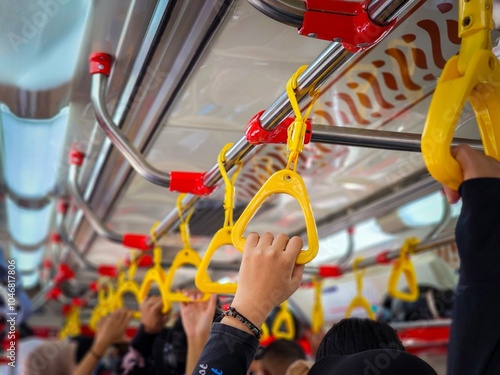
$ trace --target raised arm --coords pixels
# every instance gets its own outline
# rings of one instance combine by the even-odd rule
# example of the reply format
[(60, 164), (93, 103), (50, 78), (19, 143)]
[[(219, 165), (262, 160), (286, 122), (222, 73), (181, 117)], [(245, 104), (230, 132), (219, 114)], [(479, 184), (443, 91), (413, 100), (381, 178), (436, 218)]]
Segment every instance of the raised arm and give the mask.
[[(250, 233), (247, 238), (239, 275), (238, 288), (231, 307), (248, 320), (254, 326), (260, 328), (267, 316), (274, 308), (287, 299), (298, 289), (303, 275), (304, 266), (300, 266), (295, 263), (303, 244), (299, 237), (288, 238), (284, 233), (275, 237), (270, 233), (266, 233), (261, 236), (255, 233)], [(227, 316), (222, 319), (221, 323), (214, 324), (208, 341), (203, 350), (193, 374), (245, 374), (253, 358), (259, 342), (253, 331), (247, 326), (234, 317)]]
[(462, 145), (452, 150), (453, 156), (461, 165), (464, 181), (457, 192), (444, 189), (450, 202), (456, 202), (461, 196), (463, 205), (456, 228), (456, 241), (461, 262), (454, 306), (449, 348), (447, 372), (451, 375), (473, 375), (500, 374), (500, 326), (497, 321), (500, 313), (500, 162), (474, 151), (468, 146)]

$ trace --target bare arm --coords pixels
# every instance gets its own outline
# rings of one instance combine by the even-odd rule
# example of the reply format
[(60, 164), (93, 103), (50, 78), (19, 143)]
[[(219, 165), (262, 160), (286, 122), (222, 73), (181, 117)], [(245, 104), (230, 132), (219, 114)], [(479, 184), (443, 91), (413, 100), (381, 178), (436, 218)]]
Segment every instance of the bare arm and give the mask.
[(97, 333), (92, 346), (75, 370), (74, 375), (91, 375), (94, 369), (109, 347), (123, 337), (124, 332), (127, 327), (131, 317), (132, 313), (124, 309), (119, 309), (103, 319), (102, 325), (99, 329)]

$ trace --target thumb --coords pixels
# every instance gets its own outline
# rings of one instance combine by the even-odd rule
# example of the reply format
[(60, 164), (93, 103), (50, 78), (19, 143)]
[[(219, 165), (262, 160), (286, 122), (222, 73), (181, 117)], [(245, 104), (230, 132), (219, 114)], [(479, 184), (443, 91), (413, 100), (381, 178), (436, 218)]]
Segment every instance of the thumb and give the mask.
[(447, 201), (451, 204), (454, 204), (458, 202), (460, 198), (460, 194), (456, 191), (452, 189), (445, 185), (443, 185), (443, 192), (446, 197)]

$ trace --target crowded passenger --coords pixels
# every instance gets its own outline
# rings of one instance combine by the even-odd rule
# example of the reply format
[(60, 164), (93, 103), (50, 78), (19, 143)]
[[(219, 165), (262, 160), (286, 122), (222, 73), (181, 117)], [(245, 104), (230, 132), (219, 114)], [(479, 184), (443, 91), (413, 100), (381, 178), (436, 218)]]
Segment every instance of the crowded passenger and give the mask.
[(48, 374), (55, 375), (86, 375), (95, 374), (100, 362), (105, 356), (113, 344), (123, 342), (125, 331), (129, 323), (131, 317), (131, 313), (124, 309), (119, 309), (102, 319), (97, 330), (94, 338), (89, 345), (88, 340), (47, 340), (43, 343), (35, 347), (27, 356), (24, 361), (21, 374), (24, 375), (44, 375)]
[(283, 339), (278, 339), (264, 348), (261, 357), (261, 362), (262, 370), (264, 375), (276, 375), (285, 374), (291, 364), (298, 360), (306, 360), (306, 355), (301, 346), (295, 341)]

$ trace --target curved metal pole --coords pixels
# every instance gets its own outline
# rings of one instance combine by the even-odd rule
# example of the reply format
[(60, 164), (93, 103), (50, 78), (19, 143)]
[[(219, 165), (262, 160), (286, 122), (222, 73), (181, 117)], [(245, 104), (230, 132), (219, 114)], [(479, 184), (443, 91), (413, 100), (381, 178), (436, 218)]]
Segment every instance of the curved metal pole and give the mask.
[(337, 263), (338, 266), (342, 266), (346, 264), (351, 258), (354, 253), (355, 246), (354, 235), (354, 229), (355, 228), (351, 227), (347, 229), (348, 237), (348, 243), (346, 251), (338, 260)]
[[(56, 225), (58, 233), (62, 241), (66, 245), (63, 250), (68, 250), (74, 255), (76, 259), (84, 269), (92, 271), (97, 271), (97, 266), (91, 262), (86, 259), (81, 253), (73, 241), (68, 234), (64, 225), (64, 220), (65, 214), (59, 212), (56, 217)], [(61, 253), (61, 262), (65, 262), (66, 255)]]
[(102, 129), (113, 144), (127, 160), (138, 174), (147, 180), (157, 185), (168, 188), (170, 185), (170, 173), (161, 171), (150, 165), (130, 141), (126, 137), (118, 126), (114, 124), (113, 120), (107, 110), (105, 98), (105, 94), (108, 78), (107, 74), (97, 73), (92, 74), (91, 95), (91, 100), (95, 113), (97, 121)]
[(80, 167), (75, 164), (70, 165), (68, 186), (77, 206), (83, 211), (85, 217), (91, 225), (92, 227), (100, 236), (105, 238), (112, 242), (122, 244), (123, 242), (123, 235), (117, 233), (107, 228), (92, 210), (85, 200), (83, 198), (78, 190), (77, 181), (78, 172)]
[(37, 310), (45, 304), (47, 300), (46, 296), (49, 291), (55, 286), (55, 281), (52, 279), (50, 279), (47, 284), (44, 285), (32, 299), (32, 305), (33, 311)]
[[(298, 87), (296, 91), (297, 100), (300, 104), (310, 99), (309, 93), (317, 89), (334, 73), (340, 69), (356, 55), (348, 51), (339, 43), (334, 42), (329, 45), (317, 59), (312, 62), (309, 66), (298, 78)], [(265, 129), (271, 129), (292, 113), (292, 109), (286, 91), (260, 116), (261, 126)], [(251, 153), (255, 146), (248, 143), (245, 137), (243, 137), (232, 146), (226, 154), (226, 160), (225, 167), (228, 172), (233, 168), (236, 160), (240, 160)], [(178, 210), (173, 210), (160, 222), (155, 231), (156, 238), (160, 238), (178, 223)], [(397, 0), (389, 1), (385, 0), (384, 4), (393, 4), (396, 9), (392, 12), (382, 12), (377, 21), (382, 23), (391, 21), (396, 18), (400, 11), (413, 0)], [(222, 179), (218, 165), (216, 163), (205, 175), (204, 184), (209, 187), (214, 185)], [(199, 197), (194, 195), (186, 195), (182, 203), (182, 214), (188, 211), (195, 204)], [(94, 76), (99, 76), (99, 74), (94, 74)]]

